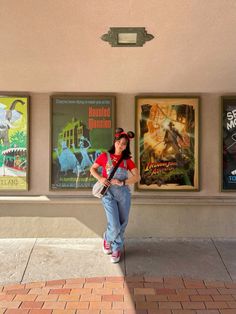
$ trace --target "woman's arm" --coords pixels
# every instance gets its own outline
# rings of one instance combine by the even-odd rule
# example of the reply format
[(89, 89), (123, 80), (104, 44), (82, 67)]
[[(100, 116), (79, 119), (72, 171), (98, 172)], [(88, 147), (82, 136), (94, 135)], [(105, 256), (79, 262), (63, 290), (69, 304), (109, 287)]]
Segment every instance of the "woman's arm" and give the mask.
[(130, 171), (132, 175), (127, 178), (129, 179), (125, 180), (125, 184), (128, 185), (133, 184), (139, 181), (140, 180), (140, 176), (137, 168), (135, 168)]
[(125, 181), (121, 181), (117, 179), (111, 179), (111, 184), (113, 185), (117, 185), (121, 186), (125, 184), (126, 185), (130, 185), (135, 183), (139, 181), (140, 179), (139, 172), (138, 174), (138, 170), (139, 169), (135, 168), (130, 171), (131, 172), (131, 176), (127, 179)]
[(104, 185), (107, 186), (111, 185), (110, 184), (110, 183), (107, 179), (107, 178), (101, 176), (98, 172), (99, 171), (97, 171), (100, 166), (99, 164), (95, 163), (91, 166), (90, 171), (90, 172), (94, 178), (95, 178)]

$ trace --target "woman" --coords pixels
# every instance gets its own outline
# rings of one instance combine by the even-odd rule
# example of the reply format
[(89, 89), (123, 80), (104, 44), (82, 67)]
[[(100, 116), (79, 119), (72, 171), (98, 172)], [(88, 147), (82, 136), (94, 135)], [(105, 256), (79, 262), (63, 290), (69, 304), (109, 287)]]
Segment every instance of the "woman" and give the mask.
[[(139, 180), (139, 176), (137, 168), (131, 158), (130, 145), (130, 139), (134, 137), (134, 133), (132, 132), (125, 133), (122, 128), (116, 129), (115, 139), (112, 146), (108, 151), (108, 153), (102, 153), (95, 161), (90, 170), (91, 174), (105, 186), (110, 186), (106, 193), (102, 198), (103, 204), (107, 219), (107, 229), (104, 234), (103, 247), (104, 254), (111, 254), (111, 262), (115, 263), (119, 262), (121, 255), (121, 251), (124, 244), (124, 234), (128, 221), (131, 202), (131, 195), (129, 185), (133, 184)], [(107, 179), (113, 168), (122, 156), (123, 159), (110, 182)], [(102, 166), (102, 176), (98, 172), (98, 168)], [(128, 178), (128, 171), (131, 174)]]

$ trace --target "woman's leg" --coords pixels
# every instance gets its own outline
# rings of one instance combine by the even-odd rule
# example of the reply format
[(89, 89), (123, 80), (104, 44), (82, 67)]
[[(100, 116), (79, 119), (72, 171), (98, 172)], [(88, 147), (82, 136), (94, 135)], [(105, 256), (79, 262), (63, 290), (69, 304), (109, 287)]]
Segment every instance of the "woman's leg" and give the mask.
[(119, 239), (120, 241), (119, 245), (121, 249), (122, 248), (124, 244), (124, 236), (125, 230), (127, 226), (129, 218), (129, 214), (131, 205), (131, 196), (130, 191), (128, 188), (124, 188), (122, 192), (122, 198), (119, 200), (118, 205), (119, 212), (120, 228)]
[(117, 202), (111, 195), (112, 194), (108, 192), (102, 199), (103, 204), (107, 219), (107, 229), (105, 233), (105, 240), (113, 246), (113, 244), (118, 235), (119, 235), (121, 226), (120, 224), (119, 213)]
[(107, 218), (107, 229), (105, 235), (105, 240), (110, 243), (111, 243), (112, 247), (112, 251), (118, 251), (123, 248), (124, 240), (124, 234), (126, 227), (128, 223), (130, 209), (131, 201), (131, 197), (130, 190), (126, 187), (120, 189), (115, 191), (115, 198), (109, 191), (102, 199)]

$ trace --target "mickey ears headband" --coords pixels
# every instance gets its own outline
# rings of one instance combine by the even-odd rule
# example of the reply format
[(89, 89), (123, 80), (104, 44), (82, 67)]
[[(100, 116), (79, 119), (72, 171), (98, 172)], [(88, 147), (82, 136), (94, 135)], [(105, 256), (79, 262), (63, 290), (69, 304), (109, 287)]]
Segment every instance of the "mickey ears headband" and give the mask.
[(134, 138), (135, 135), (134, 132), (130, 131), (126, 132), (128, 133), (124, 132), (125, 131), (121, 128), (117, 128), (115, 131), (115, 139), (120, 137), (121, 135), (125, 135), (129, 140), (133, 138)]

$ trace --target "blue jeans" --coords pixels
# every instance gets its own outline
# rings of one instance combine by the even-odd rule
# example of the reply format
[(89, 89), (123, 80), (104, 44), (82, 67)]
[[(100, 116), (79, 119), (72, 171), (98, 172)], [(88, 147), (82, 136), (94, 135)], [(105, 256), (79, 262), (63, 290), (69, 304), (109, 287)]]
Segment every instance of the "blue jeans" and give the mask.
[(128, 221), (131, 203), (131, 194), (130, 190), (128, 186), (117, 186), (115, 185), (110, 187), (105, 195), (102, 199), (103, 204), (105, 211), (107, 219), (107, 229), (104, 235), (106, 241), (111, 244), (112, 250), (114, 252), (122, 249), (124, 244), (124, 234)]

